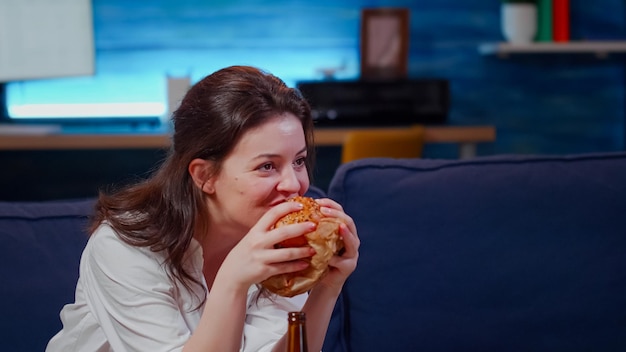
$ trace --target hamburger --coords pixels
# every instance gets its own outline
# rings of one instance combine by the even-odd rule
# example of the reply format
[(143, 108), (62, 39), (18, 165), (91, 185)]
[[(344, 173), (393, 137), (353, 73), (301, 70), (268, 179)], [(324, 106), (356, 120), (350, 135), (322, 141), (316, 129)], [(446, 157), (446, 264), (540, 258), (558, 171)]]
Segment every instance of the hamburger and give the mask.
[(303, 293), (309, 290), (328, 273), (328, 263), (332, 257), (343, 249), (344, 245), (339, 234), (340, 219), (326, 217), (321, 213), (319, 204), (313, 198), (298, 196), (287, 200), (301, 203), (304, 207), (299, 211), (288, 214), (277, 221), (273, 228), (277, 228), (290, 224), (311, 221), (317, 224), (316, 230), (302, 236), (285, 240), (275, 245), (276, 248), (298, 247), (309, 246), (315, 249), (315, 253), (312, 257), (303, 259), (309, 261), (310, 265), (305, 269), (301, 271), (276, 275), (269, 278), (260, 284), (271, 292), (281, 296), (290, 297)]

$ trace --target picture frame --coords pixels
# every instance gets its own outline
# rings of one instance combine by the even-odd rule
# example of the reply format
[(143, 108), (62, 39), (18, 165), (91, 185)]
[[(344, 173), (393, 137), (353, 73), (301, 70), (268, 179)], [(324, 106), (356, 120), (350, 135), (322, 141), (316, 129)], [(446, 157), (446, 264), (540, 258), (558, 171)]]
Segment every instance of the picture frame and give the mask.
[(393, 80), (406, 78), (408, 67), (409, 27), (409, 8), (366, 8), (361, 10), (360, 43), (360, 75), (362, 79), (370, 80)]

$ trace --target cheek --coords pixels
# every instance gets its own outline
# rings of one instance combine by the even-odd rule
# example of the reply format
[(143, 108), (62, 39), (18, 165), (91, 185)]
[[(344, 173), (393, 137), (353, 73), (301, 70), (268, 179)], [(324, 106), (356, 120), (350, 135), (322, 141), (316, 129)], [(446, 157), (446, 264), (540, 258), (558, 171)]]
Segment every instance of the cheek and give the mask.
[(233, 178), (233, 184), (236, 192), (240, 195), (244, 195), (248, 192), (246, 192), (246, 187), (242, 187), (240, 180), (238, 177), (234, 177), (236, 178)]
[(304, 186), (305, 188), (309, 188), (309, 185), (311, 181), (309, 179), (309, 174), (308, 174), (305, 172), (300, 179), (300, 184)]
[(304, 192), (309, 189), (310, 184), (310, 180), (308, 176), (308, 174), (305, 170), (305, 172), (299, 175), (298, 179), (301, 186), (302, 192)]
[(254, 198), (257, 202), (261, 202), (268, 196), (272, 193), (275, 188), (277, 183), (275, 179), (269, 178), (261, 178), (249, 184), (249, 185), (246, 189), (245, 193), (252, 198)]

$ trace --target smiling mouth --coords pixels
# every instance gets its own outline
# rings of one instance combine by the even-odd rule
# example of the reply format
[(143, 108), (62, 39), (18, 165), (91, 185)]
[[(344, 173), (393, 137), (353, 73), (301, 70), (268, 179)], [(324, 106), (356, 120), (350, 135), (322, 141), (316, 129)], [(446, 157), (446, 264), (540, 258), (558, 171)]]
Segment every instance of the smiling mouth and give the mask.
[(289, 197), (280, 199), (270, 203), (269, 206), (272, 207), (273, 207), (279, 204), (283, 203), (289, 199), (296, 197), (298, 195), (294, 195)]

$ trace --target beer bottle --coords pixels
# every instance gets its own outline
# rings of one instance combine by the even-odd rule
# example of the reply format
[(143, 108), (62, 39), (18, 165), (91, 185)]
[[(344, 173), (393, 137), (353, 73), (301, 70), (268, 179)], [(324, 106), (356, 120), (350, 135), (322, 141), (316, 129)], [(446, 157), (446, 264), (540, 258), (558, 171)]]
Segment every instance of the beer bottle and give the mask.
[(307, 338), (306, 333), (306, 316), (304, 312), (289, 312), (288, 315), (287, 348), (287, 352), (308, 352)]

